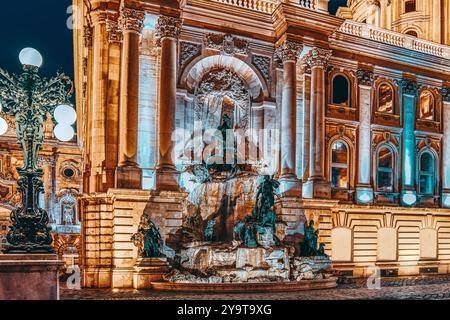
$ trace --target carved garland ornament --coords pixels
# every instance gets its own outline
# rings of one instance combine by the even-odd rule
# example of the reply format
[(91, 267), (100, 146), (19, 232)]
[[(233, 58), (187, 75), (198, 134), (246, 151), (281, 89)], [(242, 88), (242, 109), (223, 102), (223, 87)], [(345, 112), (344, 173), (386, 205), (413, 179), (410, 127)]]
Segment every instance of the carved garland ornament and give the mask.
[(269, 57), (256, 55), (254, 56), (253, 57), (253, 63), (256, 67), (261, 73), (265, 78), (268, 82), (270, 79), (270, 66), (271, 60)]
[(179, 63), (181, 68), (183, 68), (194, 58), (201, 54), (202, 45), (198, 44), (189, 42), (182, 41), (184, 42), (180, 42), (180, 54)]

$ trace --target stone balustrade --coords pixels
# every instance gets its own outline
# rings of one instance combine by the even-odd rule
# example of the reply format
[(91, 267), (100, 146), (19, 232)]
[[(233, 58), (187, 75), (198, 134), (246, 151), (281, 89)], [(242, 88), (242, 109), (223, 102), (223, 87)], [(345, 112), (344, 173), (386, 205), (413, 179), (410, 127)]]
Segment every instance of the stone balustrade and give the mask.
[(213, 0), (213, 1), (230, 5), (243, 8), (261, 12), (268, 13), (272, 13), (280, 2), (279, 0)]
[(366, 38), (388, 44), (401, 47), (412, 50), (448, 59), (450, 59), (450, 47), (411, 36), (395, 32), (364, 23), (361, 23), (350, 20), (346, 20), (341, 26), (338, 31), (344, 33)]
[(314, 10), (318, 9), (317, 8), (317, 0), (299, 0), (299, 2), (300, 6), (306, 8)]

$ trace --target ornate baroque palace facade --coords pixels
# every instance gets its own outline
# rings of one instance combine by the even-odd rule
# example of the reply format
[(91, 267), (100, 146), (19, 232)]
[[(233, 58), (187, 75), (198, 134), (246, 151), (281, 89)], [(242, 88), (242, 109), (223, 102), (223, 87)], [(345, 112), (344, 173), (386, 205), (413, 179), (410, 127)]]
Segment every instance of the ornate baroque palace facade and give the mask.
[[(312, 220), (335, 269), (347, 275), (366, 276), (370, 267), (377, 266), (386, 274), (449, 273), (450, 266), (450, 0), (349, 0), (346, 8), (340, 8), (336, 16), (329, 13), (327, 0), (135, 0), (73, 0), (81, 14), (82, 26), (75, 31), (75, 56), (79, 142), (82, 146), (83, 194), (79, 197), (82, 229), (81, 262), (84, 287), (131, 287), (139, 253), (131, 240), (144, 213), (151, 217), (169, 248), (176, 249), (182, 240), (181, 228), (198, 203), (204, 216), (215, 212), (223, 202), (223, 192), (211, 189), (203, 199), (195, 196), (196, 184), (180, 159), (171, 156), (181, 149), (172, 136), (176, 129), (195, 130), (195, 123), (202, 119), (219, 125), (226, 114), (234, 128), (264, 130), (272, 133), (251, 137), (261, 145), (253, 162), (255, 168), (269, 159), (282, 186), (276, 208), (278, 220), (277, 234), (282, 241), (298, 246), (302, 239), (304, 224)], [(233, 196), (231, 220), (252, 205), (251, 183), (237, 184), (228, 194)]]

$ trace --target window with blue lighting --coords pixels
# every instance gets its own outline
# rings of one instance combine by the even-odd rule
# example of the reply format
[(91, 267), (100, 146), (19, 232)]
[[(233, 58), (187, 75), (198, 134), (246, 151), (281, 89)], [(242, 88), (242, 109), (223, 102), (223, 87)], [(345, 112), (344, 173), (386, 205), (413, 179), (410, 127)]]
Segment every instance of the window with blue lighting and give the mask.
[(377, 176), (376, 180), (377, 184), (377, 190), (383, 192), (394, 192), (394, 177), (395, 173), (394, 168), (394, 153), (390, 147), (386, 145), (379, 148), (377, 156)]
[(433, 155), (429, 152), (425, 152), (420, 156), (419, 167), (419, 193), (426, 195), (433, 195), (435, 190), (435, 160)]

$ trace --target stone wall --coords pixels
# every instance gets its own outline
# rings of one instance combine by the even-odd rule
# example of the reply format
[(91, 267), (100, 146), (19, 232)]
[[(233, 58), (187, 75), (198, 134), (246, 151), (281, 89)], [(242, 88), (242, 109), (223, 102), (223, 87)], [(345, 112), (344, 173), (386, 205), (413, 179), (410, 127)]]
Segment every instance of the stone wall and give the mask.
[(82, 215), (83, 219), (83, 256), (82, 261), (83, 287), (106, 287), (121, 288), (133, 287), (133, 272), (138, 256), (137, 248), (132, 244), (131, 237), (137, 230), (141, 216), (145, 213), (149, 214), (151, 218), (159, 229), (161, 234), (167, 245), (171, 247), (179, 242), (179, 231), (182, 224), (183, 208), (182, 204), (186, 194), (173, 192), (167, 193), (153, 193), (149, 191), (133, 190), (111, 189), (106, 193), (85, 195), (82, 199), (83, 205)]

